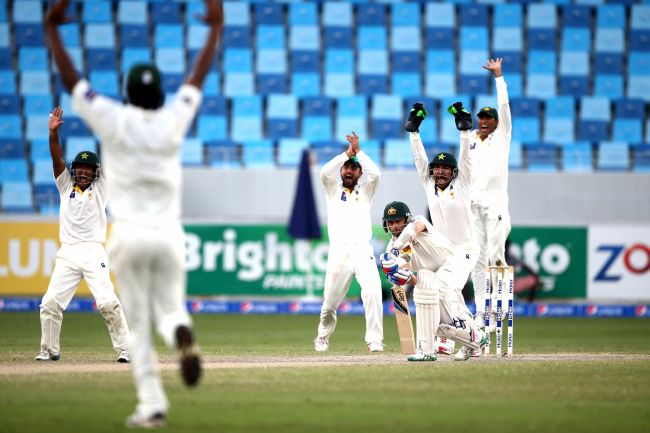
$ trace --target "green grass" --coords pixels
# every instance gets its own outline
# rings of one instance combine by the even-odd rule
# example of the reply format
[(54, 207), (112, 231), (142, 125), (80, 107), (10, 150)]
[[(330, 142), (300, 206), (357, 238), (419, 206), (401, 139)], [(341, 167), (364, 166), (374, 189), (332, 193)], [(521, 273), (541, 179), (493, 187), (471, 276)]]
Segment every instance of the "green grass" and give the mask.
[[(482, 430), (508, 432), (536, 431), (545, 432), (646, 432), (650, 423), (650, 364), (647, 358), (580, 360), (556, 362), (524, 361), (445, 363), (374, 365), (370, 354), (367, 365), (259, 368), (206, 370), (201, 386), (194, 390), (184, 389), (176, 371), (163, 371), (165, 386), (172, 405), (168, 420), (168, 432), (414, 432)], [(123, 420), (135, 408), (135, 391), (128, 367), (123, 372), (13, 375), (0, 375), (0, 432), (123, 432)], [(250, 316), (195, 316), (196, 331), (206, 358), (217, 361), (221, 356), (315, 356), (311, 344), (317, 323), (317, 316)], [(515, 353), (607, 353), (650, 354), (650, 321), (631, 319), (520, 319), (515, 322)], [(95, 363), (115, 360), (103, 322), (97, 314), (66, 314), (62, 338), (62, 361), (51, 366), (84, 362)], [(0, 313), (0, 368), (20, 364), (31, 365), (38, 348), (40, 328), (37, 314)], [(362, 316), (341, 316), (327, 356), (364, 353)], [(399, 353), (393, 317), (385, 317), (387, 352)], [(172, 353), (161, 348), (163, 355)]]

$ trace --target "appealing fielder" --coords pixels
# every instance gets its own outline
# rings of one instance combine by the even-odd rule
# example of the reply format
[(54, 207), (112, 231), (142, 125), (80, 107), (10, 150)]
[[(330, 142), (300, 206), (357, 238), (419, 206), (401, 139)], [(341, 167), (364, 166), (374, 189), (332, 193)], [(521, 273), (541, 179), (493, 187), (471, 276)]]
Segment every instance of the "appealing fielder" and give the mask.
[[(353, 277), (357, 279), (361, 287), (361, 295), (365, 310), (366, 324), (365, 340), (369, 352), (383, 352), (383, 309), (381, 293), (381, 282), (370, 242), (372, 237), (370, 208), (379, 184), (380, 174), (378, 167), (360, 148), (358, 136), (354, 133), (346, 136), (349, 146), (346, 151), (336, 156), (321, 168), (321, 181), (325, 190), (328, 214), (329, 254), (324, 287), (324, 300), (321, 310), (317, 336), (314, 341), (315, 351), (323, 352), (328, 350), (330, 337), (335, 330), (337, 319), (337, 309), (347, 293)], [(366, 182), (359, 185), (359, 180), (363, 173), (365, 169)]]
[(181, 170), (180, 147), (201, 102), (201, 87), (211, 65), (223, 23), (223, 11), (221, 1), (205, 0), (206, 12), (202, 19), (209, 27), (205, 46), (198, 55), (194, 69), (171, 101), (165, 106), (160, 74), (154, 65), (135, 65), (129, 70), (126, 88), (128, 100), (126, 105), (96, 93), (87, 81), (79, 78), (62, 44), (57, 26), (63, 23), (68, 1), (57, 2), (48, 12), (46, 22), (53, 52), (64, 86), (71, 91), (73, 108), (99, 137), (105, 163), (111, 208), (114, 219), (108, 246), (133, 337), (131, 345), (132, 367), (138, 398), (137, 410), (125, 421), (128, 427), (164, 427), (169, 406), (162, 384), (151, 334), (153, 324), (168, 346), (174, 346), (179, 350), (182, 378), (187, 386), (197, 385), (201, 371), (201, 364), (185, 302), (184, 233), (181, 221)]
[[(477, 322), (484, 324), (486, 265), (507, 266), (505, 254), (505, 243), (511, 229), (510, 215), (508, 209), (508, 162), (511, 138), (512, 123), (506, 84), (502, 72), (502, 58), (495, 59), (491, 59), (482, 67), (494, 73), (497, 92), (498, 110), (491, 107), (482, 107), (478, 113), (478, 129), (471, 131), (470, 140), (473, 151), (471, 156), (475, 166), (471, 192), (471, 206), (475, 219), (474, 229), (476, 238), (480, 245), (480, 252), (472, 276), (477, 313), (476, 318)], [(496, 324), (495, 316), (496, 310), (496, 291), (492, 292), (491, 324)]]
[(383, 271), (393, 283), (402, 286), (408, 283), (415, 285), (413, 295), (416, 311), (417, 353), (408, 357), (409, 361), (436, 361), (434, 335), (461, 342), (463, 346), (455, 356), (455, 360), (466, 360), (470, 358), (472, 349), (479, 351), (487, 343), (487, 338), (474, 321), (463, 300), (458, 298), (457, 287), (463, 285), (467, 280), (466, 259), (464, 251), (456, 248), (450, 241), (422, 216), (412, 218), (408, 206), (401, 202), (391, 202), (385, 207), (382, 221), (384, 230), (393, 234), (381, 259)]
[[(455, 116), (456, 126), (461, 132), (459, 164), (452, 153), (442, 152), (437, 154), (429, 161), (418, 131), (421, 123), (427, 115), (426, 108), (420, 103), (414, 104), (404, 128), (409, 132), (412, 154), (417, 171), (425, 191), (433, 224), (457, 249), (465, 258), (462, 269), (467, 279), (478, 258), (479, 247), (474, 237), (470, 195), (470, 190), (473, 172), (470, 143), (471, 116), (458, 101), (447, 110)], [(459, 305), (464, 306), (462, 295), (464, 282), (456, 287)], [(442, 346), (439, 351), (447, 354), (449, 349)]]
[(125, 363), (129, 362), (128, 344), (129, 332), (122, 307), (115, 293), (109, 274), (109, 262), (103, 245), (106, 240), (106, 189), (104, 177), (100, 173), (100, 164), (97, 155), (90, 151), (83, 151), (77, 154), (72, 163), (70, 172), (66, 167), (58, 137), (58, 129), (63, 124), (61, 108), (56, 107), (49, 116), (49, 146), (53, 167), (55, 183), (60, 195), (59, 236), (61, 247), (57, 253), (54, 268), (49, 285), (40, 305), (41, 337), (40, 353), (34, 358), (39, 361), (56, 361), (60, 359), (60, 336), (64, 310), (68, 307), (82, 278), (86, 280), (90, 291), (95, 299), (97, 309), (105, 320), (113, 346), (118, 354), (118, 362)]

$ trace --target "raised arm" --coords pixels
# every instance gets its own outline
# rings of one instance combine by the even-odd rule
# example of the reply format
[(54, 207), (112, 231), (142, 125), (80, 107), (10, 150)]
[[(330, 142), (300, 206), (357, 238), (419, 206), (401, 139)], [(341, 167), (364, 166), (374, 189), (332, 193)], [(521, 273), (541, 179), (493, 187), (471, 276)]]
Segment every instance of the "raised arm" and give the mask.
[(429, 177), (429, 169), (428, 165), (429, 163), (419, 132), (410, 132), (409, 136), (413, 158), (417, 171), (422, 183), (426, 183)]
[(220, 39), (223, 27), (223, 5), (221, 0), (205, 0), (206, 10), (206, 14), (200, 19), (210, 28), (207, 39), (203, 48), (198, 55), (193, 69), (186, 81), (187, 84), (191, 84), (198, 88), (202, 88), (203, 83), (212, 63), (215, 53), (217, 45)]
[(468, 130), (464, 130), (460, 132), (459, 161), (458, 160), (459, 167), (458, 176), (461, 181), (469, 188), (473, 179), (473, 161), (470, 154), (471, 136), (471, 132)]
[(66, 51), (59, 33), (58, 26), (66, 22), (65, 12), (70, 0), (61, 0), (53, 5), (48, 11), (45, 18), (45, 22), (46, 32), (49, 38), (51, 47), (52, 54), (60, 72), (62, 82), (64, 86), (70, 93), (80, 79), (69, 56)]
[(507, 86), (503, 77), (502, 70), (502, 58), (488, 60), (487, 64), (483, 66), (484, 69), (492, 71), (494, 73), (497, 92), (498, 104), (499, 123), (497, 127), (503, 129), (509, 141), (511, 136), (512, 124), (511, 114), (509, 104), (509, 99), (507, 91)]
[(51, 112), (48, 124), (49, 132), (49, 146), (53, 167), (54, 178), (56, 179), (66, 168), (62, 150), (58, 137), (58, 129), (64, 122), (62, 119), (63, 110), (59, 107), (55, 107), (53, 111)]

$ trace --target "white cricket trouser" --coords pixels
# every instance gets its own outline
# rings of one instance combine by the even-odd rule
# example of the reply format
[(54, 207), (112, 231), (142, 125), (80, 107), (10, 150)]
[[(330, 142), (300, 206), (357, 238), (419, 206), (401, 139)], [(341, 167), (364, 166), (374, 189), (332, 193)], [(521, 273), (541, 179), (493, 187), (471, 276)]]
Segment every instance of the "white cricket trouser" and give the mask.
[(115, 223), (112, 228), (108, 249), (113, 265), (125, 311), (132, 332), (131, 349), (131, 365), (138, 396), (138, 406), (136, 410), (145, 416), (158, 412), (166, 413), (169, 406), (163, 387), (158, 367), (157, 354), (154, 347), (152, 335), (152, 323), (168, 347), (175, 347), (175, 330), (179, 325), (191, 326), (191, 319), (187, 312), (185, 301), (186, 276), (184, 268), (184, 234), (180, 222), (155, 229), (123, 223)]
[(85, 278), (90, 291), (94, 298), (98, 310), (105, 320), (111, 339), (113, 347), (118, 353), (128, 349), (129, 332), (122, 307), (114, 291), (114, 287), (110, 279), (108, 258), (102, 244), (97, 242), (81, 242), (76, 244), (63, 244), (57, 253), (54, 269), (46, 292), (40, 306), (41, 336), (41, 349), (54, 354), (60, 353), (60, 335), (63, 318), (63, 311), (67, 308), (73, 297), (82, 278)]
[(441, 323), (451, 323), (459, 314), (472, 316), (464, 301), (462, 294), (462, 290), (477, 259), (477, 246), (472, 244), (465, 244), (458, 248), (454, 254), (436, 271), (436, 280), (435, 284), (441, 300), (446, 302), (441, 302)]
[[(472, 278), (474, 289), (474, 298), (476, 303), (477, 311), (483, 311), (485, 303), (485, 285), (486, 277), (485, 268), (489, 265), (494, 265), (498, 263), (507, 264), (505, 254), (505, 242), (511, 230), (511, 223), (508, 208), (508, 199), (506, 191), (483, 195), (472, 202), (472, 209), (475, 219), (475, 235), (480, 247), (479, 257), (472, 273)], [(491, 304), (493, 311), (496, 311), (496, 291), (492, 291)]]
[(340, 247), (330, 246), (327, 269), (324, 286), (324, 301), (321, 309), (318, 337), (329, 338), (335, 330), (337, 319), (337, 309), (342, 302), (349, 289), (352, 278), (356, 278), (361, 288), (361, 296), (365, 311), (366, 327), (365, 339), (366, 343), (383, 341), (383, 308), (381, 292), (381, 283), (376, 262), (370, 245)]

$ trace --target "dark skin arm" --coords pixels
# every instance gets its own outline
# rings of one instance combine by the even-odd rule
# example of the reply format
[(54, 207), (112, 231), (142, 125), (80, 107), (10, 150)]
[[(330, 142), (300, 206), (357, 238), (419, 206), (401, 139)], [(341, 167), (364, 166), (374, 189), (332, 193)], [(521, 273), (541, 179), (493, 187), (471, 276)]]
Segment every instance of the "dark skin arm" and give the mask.
[(206, 10), (206, 14), (199, 18), (210, 27), (210, 30), (205, 45), (198, 55), (193, 70), (185, 82), (200, 89), (202, 87), (204, 80), (210, 69), (216, 50), (216, 46), (220, 39), (223, 27), (223, 6), (221, 0), (205, 0)]
[(63, 110), (59, 107), (55, 107), (51, 114), (48, 122), (49, 132), (49, 147), (53, 166), (53, 170), (55, 179), (59, 177), (59, 176), (66, 168), (62, 150), (58, 137), (58, 129), (64, 122), (62, 119)]
[(61, 0), (53, 5), (48, 11), (45, 18), (45, 23), (46, 33), (49, 37), (52, 54), (59, 70), (62, 82), (65, 87), (70, 93), (80, 79), (69, 56), (67, 54), (59, 33), (58, 26), (66, 22), (65, 12), (70, 0)]

